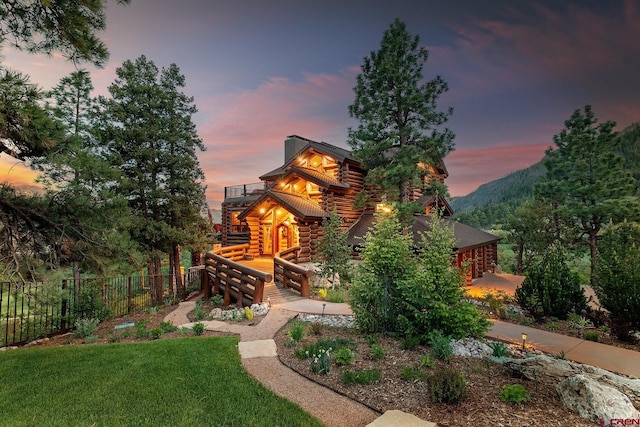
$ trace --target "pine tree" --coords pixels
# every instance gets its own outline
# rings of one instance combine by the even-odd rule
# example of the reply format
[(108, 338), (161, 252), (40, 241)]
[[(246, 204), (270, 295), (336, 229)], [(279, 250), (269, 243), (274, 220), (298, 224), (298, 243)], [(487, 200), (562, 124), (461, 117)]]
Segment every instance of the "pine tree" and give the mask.
[[(126, 197), (134, 216), (131, 232), (133, 237), (147, 253), (149, 275), (159, 277), (161, 272), (160, 263), (163, 254), (170, 254), (171, 273), (179, 272), (179, 245), (192, 243), (199, 222), (203, 220), (199, 214), (205, 205), (203, 181), (204, 177), (195, 152), (206, 149), (198, 137), (191, 117), (196, 111), (192, 98), (185, 95), (182, 91), (186, 81), (175, 64), (160, 71), (153, 62), (142, 56), (133, 61), (127, 60), (116, 70), (117, 80), (108, 88), (112, 99), (101, 99), (104, 109), (102, 138), (106, 145), (112, 165), (121, 168), (121, 178), (117, 185), (117, 191)], [(156, 305), (162, 302), (162, 282), (155, 282), (151, 298)], [(184, 285), (177, 276), (177, 296), (184, 296)]]
[(440, 130), (454, 110), (438, 111), (437, 100), (449, 87), (439, 75), (423, 84), (423, 67), (428, 58), (428, 51), (420, 45), (419, 37), (409, 34), (404, 23), (396, 19), (383, 36), (380, 48), (365, 58), (354, 89), (355, 97), (354, 103), (349, 106), (349, 114), (360, 122), (357, 129), (349, 129), (349, 143), (355, 155), (368, 171), (367, 179), (371, 183), (379, 186), (388, 196), (388, 200), (409, 201), (411, 187), (420, 187), (429, 173), (427, 165), (435, 165), (453, 149), (453, 133), (447, 128)]
[(536, 188), (537, 195), (549, 203), (560, 217), (570, 216), (581, 228), (584, 236), (582, 240), (588, 244), (591, 262), (591, 283), (594, 284), (597, 260), (597, 241), (601, 228), (611, 221), (619, 222), (626, 218), (637, 218), (640, 211), (640, 204), (635, 194), (638, 184), (628, 170), (624, 170), (624, 164), (617, 152), (620, 141), (614, 129), (616, 123), (609, 121), (599, 124), (590, 106), (586, 105), (583, 111), (577, 109), (565, 123), (565, 128), (553, 138), (556, 148), (547, 149), (545, 164), (547, 171), (546, 177)]
[(323, 277), (331, 277), (332, 288), (335, 288), (336, 276), (339, 275), (341, 283), (348, 277), (348, 270), (350, 258), (350, 250), (346, 243), (347, 239), (347, 235), (341, 228), (341, 221), (340, 217), (335, 210), (330, 212), (329, 216), (323, 223), (323, 229), (324, 233), (317, 243), (318, 256), (316, 260), (320, 262), (320, 270)]

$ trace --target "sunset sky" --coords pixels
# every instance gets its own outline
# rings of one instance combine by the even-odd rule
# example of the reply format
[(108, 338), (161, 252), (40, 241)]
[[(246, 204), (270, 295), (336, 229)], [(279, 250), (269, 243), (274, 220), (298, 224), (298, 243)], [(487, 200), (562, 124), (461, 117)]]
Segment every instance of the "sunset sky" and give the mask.
[[(448, 126), (455, 134), (456, 150), (444, 160), (450, 174), (447, 183), (452, 196), (465, 195), (487, 182), (539, 161), (573, 111), (590, 103), (600, 121), (615, 120), (620, 129), (640, 120), (640, 3), (635, 1), (450, 1), (358, 0), (288, 1), (132, 0), (130, 6), (108, 5), (107, 29), (101, 36), (111, 51), (111, 59), (103, 69), (84, 66), (91, 72), (96, 94), (108, 95), (107, 88), (115, 78), (115, 70), (125, 60), (145, 55), (161, 68), (175, 62), (187, 79), (186, 94), (193, 96), (199, 111), (194, 118), (207, 151), (198, 155), (206, 176), (207, 198), (211, 207), (219, 207), (225, 186), (257, 182), (260, 175), (282, 165), (284, 138), (293, 134), (346, 147), (347, 128), (357, 125), (348, 115), (348, 105), (354, 101), (353, 87), (363, 58), (378, 49), (383, 33), (396, 18), (403, 20), (412, 34), (417, 34), (431, 54), (423, 72), (428, 79), (440, 74), (451, 90), (440, 99), (440, 108), (455, 108)], [(30, 75), (32, 81), (48, 90), (74, 68), (61, 58), (16, 53), (4, 47), (2, 64)], [(0, 180), (17, 184), (34, 176), (4, 154), (0, 158)]]

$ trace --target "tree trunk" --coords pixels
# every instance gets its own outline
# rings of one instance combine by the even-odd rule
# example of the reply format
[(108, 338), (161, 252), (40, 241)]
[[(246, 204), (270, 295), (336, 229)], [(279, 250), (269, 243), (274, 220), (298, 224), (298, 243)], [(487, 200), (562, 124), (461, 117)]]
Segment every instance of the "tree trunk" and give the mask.
[(516, 271), (516, 275), (522, 275), (523, 265), (523, 263), (524, 243), (519, 243), (518, 246), (517, 252)]
[(186, 290), (185, 285), (182, 274), (181, 267), (181, 256), (180, 245), (175, 244), (172, 248), (172, 257), (174, 264), (173, 269), (172, 269), (175, 279), (177, 297), (182, 301), (186, 296)]
[(590, 229), (589, 236), (590, 258), (591, 263), (590, 276), (590, 284), (593, 289), (597, 278), (596, 279), (597, 272), (596, 274), (597, 254), (597, 236), (598, 232)]
[(154, 255), (149, 259), (148, 264), (148, 270), (149, 274), (150, 284), (151, 301), (153, 306), (161, 306), (163, 303), (163, 285), (161, 271), (161, 261), (159, 257)]

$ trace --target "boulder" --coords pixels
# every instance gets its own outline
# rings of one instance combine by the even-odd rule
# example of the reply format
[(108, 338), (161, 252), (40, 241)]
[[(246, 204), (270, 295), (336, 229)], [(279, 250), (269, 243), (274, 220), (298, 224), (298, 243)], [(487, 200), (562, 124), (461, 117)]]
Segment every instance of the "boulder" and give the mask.
[(564, 406), (575, 412), (582, 417), (597, 422), (603, 422), (607, 426), (610, 419), (640, 419), (640, 414), (632, 404), (627, 396), (614, 388), (600, 383), (582, 374), (578, 374), (569, 377), (557, 384), (556, 389)]
[(528, 379), (533, 380), (542, 376), (549, 377), (559, 382), (571, 376), (578, 375), (583, 375), (602, 384), (613, 388), (625, 394), (636, 407), (640, 407), (640, 379), (627, 377), (610, 372), (600, 368), (543, 355), (539, 355), (522, 359), (509, 359), (503, 364)]

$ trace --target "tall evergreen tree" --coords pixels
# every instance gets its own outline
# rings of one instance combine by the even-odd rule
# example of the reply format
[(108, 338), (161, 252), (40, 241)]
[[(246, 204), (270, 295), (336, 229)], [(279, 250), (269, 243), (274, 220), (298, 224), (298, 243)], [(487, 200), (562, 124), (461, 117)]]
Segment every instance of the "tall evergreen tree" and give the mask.
[[(15, 48), (31, 52), (51, 54), (57, 52), (76, 63), (83, 62), (90, 62), (97, 66), (102, 66), (108, 58), (107, 46), (95, 35), (106, 27), (105, 8), (105, 0), (61, 0), (39, 1), (20, 0), (10, 1), (0, 1), (0, 47), (8, 43)], [(56, 124), (39, 104), (42, 94), (35, 84), (29, 83), (29, 77), (16, 71), (8, 70), (0, 65), (0, 151), (22, 160), (41, 155), (54, 146), (60, 135)], [(130, 0), (116, 0), (121, 4), (127, 4)]]
[[(108, 88), (112, 99), (102, 99), (104, 110), (103, 136), (112, 164), (121, 169), (121, 179), (117, 185), (117, 191), (126, 197), (134, 216), (131, 234), (148, 255), (148, 271), (151, 276), (158, 277), (161, 272), (160, 263), (162, 254), (170, 254), (171, 272), (179, 272), (179, 245), (191, 243), (194, 239), (194, 230), (201, 220), (200, 213), (205, 204), (203, 181), (204, 177), (195, 152), (206, 149), (198, 137), (191, 117), (196, 111), (192, 98), (181, 92), (186, 80), (175, 64), (160, 71), (153, 62), (142, 56), (133, 61), (127, 60), (116, 70), (117, 80)], [(162, 302), (162, 282), (154, 282), (151, 299), (157, 304)], [(177, 292), (181, 297), (184, 293), (184, 284), (178, 281)]]
[(611, 221), (619, 222), (625, 218), (636, 218), (640, 210), (640, 204), (634, 194), (637, 183), (629, 171), (624, 169), (623, 162), (617, 151), (620, 140), (614, 130), (615, 122), (609, 121), (599, 124), (590, 106), (586, 105), (584, 111), (576, 110), (569, 119), (565, 121), (565, 128), (553, 138), (556, 147), (547, 149), (545, 164), (547, 171), (546, 177), (536, 188), (537, 195), (548, 201), (560, 217), (568, 216), (574, 219), (582, 229), (583, 235), (582, 241), (588, 244), (591, 262), (591, 284), (595, 283), (598, 235), (602, 227)]
[(51, 207), (55, 208), (60, 220), (75, 225), (76, 235), (69, 234), (64, 258), (60, 257), (61, 262), (70, 261), (73, 265), (75, 279), (80, 280), (81, 263), (85, 272), (104, 274), (111, 266), (116, 265), (119, 255), (129, 254), (128, 236), (122, 233), (128, 210), (123, 197), (115, 195), (112, 189), (118, 170), (111, 167), (102, 156), (94, 136), (96, 123), (96, 100), (89, 95), (93, 87), (88, 71), (77, 71), (61, 79), (60, 83), (49, 93), (53, 115), (65, 125), (66, 135), (46, 156), (35, 160), (35, 167), (42, 172), (38, 179), (44, 184)]
[(437, 102), (440, 96), (448, 90), (448, 84), (439, 76), (424, 83), (423, 67), (428, 58), (428, 51), (422, 47), (418, 36), (413, 36), (408, 32), (404, 23), (396, 19), (383, 36), (379, 50), (371, 52), (364, 60), (355, 88), (355, 101), (349, 108), (349, 114), (360, 122), (357, 129), (349, 129), (349, 143), (354, 153), (368, 171), (367, 179), (371, 183), (380, 186), (389, 200), (410, 201), (410, 187), (421, 187), (429, 173), (427, 165), (435, 165), (453, 149), (453, 133), (447, 128), (441, 129), (453, 112), (452, 108), (442, 111), (437, 110)]

